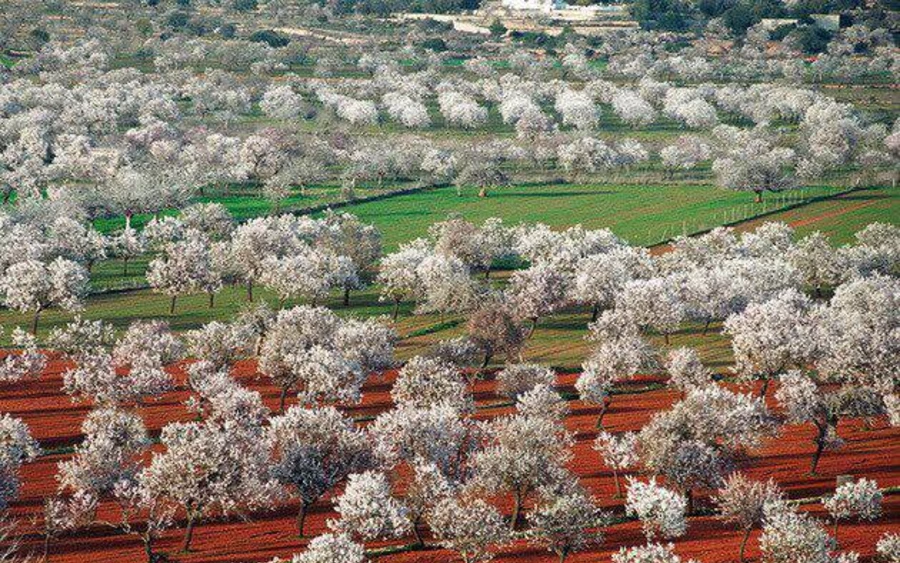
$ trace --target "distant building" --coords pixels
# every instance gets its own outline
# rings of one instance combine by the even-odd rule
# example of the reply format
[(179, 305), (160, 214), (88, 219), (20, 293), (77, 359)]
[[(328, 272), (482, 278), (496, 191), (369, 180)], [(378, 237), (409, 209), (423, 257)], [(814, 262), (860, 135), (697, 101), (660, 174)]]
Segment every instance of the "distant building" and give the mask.
[(559, 0), (502, 0), (502, 6), (510, 10), (531, 11), (538, 11), (548, 13), (563, 8), (565, 4)]
[(799, 21), (795, 18), (765, 18), (760, 21), (760, 27), (768, 31), (773, 31), (778, 28), (782, 26), (789, 25), (796, 25)]
[[(813, 14), (809, 16), (814, 26), (833, 32), (841, 28), (841, 20), (839, 15), (835, 14)], [(801, 22), (795, 18), (767, 18), (761, 20), (760, 24), (762, 28), (767, 30), (772, 31), (782, 26), (789, 25), (797, 25)]]
[(839, 30), (841, 26), (841, 22), (840, 15), (834, 14), (811, 14), (811, 18), (817, 26), (831, 32), (835, 32)]

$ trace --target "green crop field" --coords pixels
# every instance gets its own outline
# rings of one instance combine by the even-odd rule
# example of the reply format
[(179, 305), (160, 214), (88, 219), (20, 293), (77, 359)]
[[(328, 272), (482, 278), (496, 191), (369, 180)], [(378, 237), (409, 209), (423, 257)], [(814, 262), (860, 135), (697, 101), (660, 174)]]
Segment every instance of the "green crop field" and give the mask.
[[(752, 194), (727, 191), (706, 185), (612, 185), (544, 184), (521, 184), (492, 190), (487, 198), (480, 198), (474, 189), (465, 189), (459, 197), (454, 187), (443, 187), (377, 201), (347, 206), (343, 209), (360, 217), (362, 221), (376, 225), (384, 234), (387, 250), (395, 249), (398, 244), (426, 234), (429, 226), (456, 212), (473, 222), (480, 222), (489, 217), (501, 217), (508, 225), (523, 222), (542, 222), (558, 229), (579, 224), (592, 229), (607, 227), (633, 244), (651, 245), (685, 232), (692, 233), (741, 218), (748, 217), (799, 201), (800, 193), (778, 194), (762, 204), (754, 204)], [(832, 188), (807, 188), (802, 194), (807, 197), (823, 196), (836, 191)]]

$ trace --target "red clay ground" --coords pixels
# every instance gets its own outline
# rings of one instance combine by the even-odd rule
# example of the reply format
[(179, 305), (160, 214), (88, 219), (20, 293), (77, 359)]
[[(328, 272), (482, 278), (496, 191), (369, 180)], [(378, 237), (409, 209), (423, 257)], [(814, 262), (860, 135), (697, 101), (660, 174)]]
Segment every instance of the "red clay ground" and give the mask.
[[(842, 450), (824, 454), (817, 477), (806, 476), (812, 451), (812, 428), (791, 426), (741, 463), (743, 469), (756, 479), (775, 478), (792, 498), (816, 496), (833, 490), (836, 475), (845, 474), (876, 479), (881, 487), (900, 487), (900, 430), (887, 428), (880, 419), (874, 430), (864, 430), (858, 421), (841, 424), (840, 433), (848, 442)], [(293, 520), (296, 504), (289, 502), (274, 511), (250, 515), (250, 521), (230, 520), (209, 522), (197, 527), (192, 553), (176, 555), (182, 530), (172, 530), (156, 546), (184, 563), (230, 563), (267, 561), (275, 557), (287, 558), (302, 549), (306, 542), (296, 537)], [(23, 382), (0, 390), (0, 410), (25, 420), (46, 449), (70, 446), (80, 439), (80, 424), (90, 407), (73, 404), (60, 389), (64, 363), (54, 360), (41, 380)], [(100, 526), (54, 541), (49, 560), (60, 563), (143, 562), (141, 545), (134, 537), (121, 535)], [(575, 458), (571, 467), (604, 506), (621, 513), (621, 499), (613, 499), (613, 478), (592, 448), (597, 408), (574, 400), (566, 425), (576, 435)], [(23, 468), (21, 498), (11, 508), (21, 519), (28, 546), (38, 549), (42, 501), (56, 489), (56, 465), (66, 455), (48, 455)], [(677, 553), (707, 563), (736, 562), (740, 534), (711, 517), (691, 517), (688, 535), (675, 542)], [(652, 415), (677, 400), (677, 395), (665, 389), (616, 395), (604, 423), (613, 432), (639, 429)], [(885, 496), (885, 515), (873, 524), (844, 523), (841, 527), (841, 548), (860, 552), (870, 562), (876, 540), (886, 531), (900, 531), (900, 493)], [(611, 554), (620, 547), (643, 543), (638, 523), (632, 522), (609, 527), (604, 544), (592, 551), (571, 556), (569, 562), (608, 562)], [(188, 394), (178, 390), (139, 409), (152, 432), (171, 420), (188, 420), (192, 416), (181, 404)], [(370, 416), (390, 406), (389, 392), (392, 375), (377, 377), (368, 383), (363, 404), (346, 410), (353, 416)], [(507, 563), (534, 563), (554, 560), (548, 553), (521, 542), (502, 550), (496, 561)], [(261, 392), (269, 408), (277, 408), (277, 390), (256, 377), (253, 362), (241, 362), (234, 372), (245, 384)], [(444, 563), (456, 560), (452, 552), (433, 549), (381, 558), (388, 563)], [(480, 407), (478, 417), (487, 417), (508, 411), (509, 407), (489, 407), (500, 400), (493, 393), (493, 381), (480, 381), (473, 388)], [(327, 498), (313, 507), (307, 521), (307, 533), (313, 535), (326, 531), (326, 520), (334, 516)], [(570, 389), (575, 375), (562, 375), (559, 385)], [(628, 383), (632, 391), (638, 391), (652, 379)], [(747, 555), (758, 556), (754, 531)], [(815, 503), (805, 508), (823, 517), (821, 506)], [(103, 506), (99, 515), (115, 518), (111, 507)], [(699, 506), (708, 501), (701, 496)]]

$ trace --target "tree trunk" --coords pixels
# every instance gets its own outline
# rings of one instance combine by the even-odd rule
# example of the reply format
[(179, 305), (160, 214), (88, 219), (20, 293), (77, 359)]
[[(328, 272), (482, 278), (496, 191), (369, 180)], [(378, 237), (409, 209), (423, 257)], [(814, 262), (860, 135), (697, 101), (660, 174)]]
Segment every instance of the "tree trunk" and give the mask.
[(835, 517), (834, 519), (833, 528), (833, 533), (835, 544), (839, 545), (838, 537), (839, 525), (839, 519)]
[(170, 302), (169, 313), (169, 314), (174, 316), (176, 303), (177, 295), (172, 295)]
[(687, 516), (692, 516), (694, 513), (694, 503), (693, 494), (691, 489), (687, 489), (686, 494), (686, 498), (687, 502), (686, 507), (686, 512)]
[(568, 553), (564, 550), (559, 550), (561, 551), (557, 554), (559, 558), (559, 563), (565, 563)]
[(768, 378), (763, 380), (763, 384), (760, 390), (759, 395), (760, 398), (764, 398), (766, 397), (770, 381)]
[(347, 286), (344, 288), (343, 297), (343, 306), (347, 308), (350, 304), (350, 288), (351, 287)]
[(510, 523), (510, 530), (514, 532), (517, 528), (522, 502), (522, 495), (520, 491), (515, 491), (514, 496), (514, 505)]
[(599, 315), (599, 304), (595, 303), (592, 308), (591, 321), (592, 322), (596, 322), (597, 319)]
[(215, 293), (211, 292), (209, 293), (208, 294), (208, 306), (210, 309), (214, 308), (214, 297)]
[(669, 345), (670, 343), (669, 334), (670, 333), (666, 332), (664, 334), (664, 341), (666, 345)]
[(488, 195), (487, 189), (486, 187), (482, 187), (479, 192), (478, 197), (482, 198), (486, 198)]
[(39, 318), (41, 310), (39, 309), (35, 311), (33, 318), (32, 324), (32, 328), (31, 332), (33, 336), (36, 336), (37, 334)]
[(152, 539), (148, 536), (144, 536), (142, 539), (144, 545), (144, 549), (147, 559), (147, 563), (154, 563), (154, 556), (153, 552)]
[(299, 509), (295, 519), (299, 537), (304, 537), (304, 527), (307, 510), (308, 506), (305, 500), (301, 500)]
[(615, 498), (621, 498), (622, 494), (621, 493), (621, 488), (618, 470), (613, 468), (615, 487)]
[(246, 282), (247, 297), (248, 301), (252, 303), (254, 301), (253, 292), (253, 284), (252, 280)]
[(419, 519), (417, 518), (413, 523), (412, 527), (415, 540), (414, 546), (417, 548), (420, 548), (424, 546), (424, 540), (421, 533), (419, 526)]
[(487, 354), (486, 352), (483, 361), (481, 365), (481, 369), (484, 370), (488, 365), (493, 355), (492, 353), (488, 352)]
[(704, 328), (702, 332), (702, 335), (705, 336), (707, 335), (708, 330), (711, 323), (711, 319), (707, 319), (705, 322)]
[(530, 340), (534, 333), (536, 329), (538, 322), (538, 317), (532, 317), (530, 320), (530, 325), (527, 336), (526, 335), (526, 340)]
[(128, 274), (128, 259), (127, 257), (123, 257), (123, 276), (127, 276)]
[(612, 401), (611, 396), (605, 397), (601, 406), (601, 410), (597, 422), (596, 427), (600, 429), (604, 428), (603, 425), (603, 420), (605, 415), (608, 411), (610, 405)]
[(762, 191), (759, 191), (755, 192), (755, 203), (762, 203), (763, 200)]
[(43, 560), (48, 562), (49, 558), (49, 554), (51, 538), (51, 534), (49, 532), (45, 532), (43, 539), (43, 543), (42, 547), (43, 553)]
[(195, 515), (189, 515), (183, 543), (181, 552), (186, 552), (190, 551), (190, 547), (192, 542), (193, 535), (195, 522)]
[(741, 542), (740, 547), (739, 553), (740, 563), (745, 563), (745, 554), (746, 546), (752, 529), (746, 529)]
[(130, 211), (126, 211), (125, 214), (125, 222), (126, 220), (125, 226), (126, 230), (130, 230), (131, 228), (131, 224), (132, 214)]
[(817, 467), (825, 447), (825, 437), (827, 434), (827, 427), (819, 427), (817, 436), (815, 441), (816, 443), (816, 450), (813, 455), (810, 470), (810, 474), (815, 475), (817, 471)]
[(395, 299), (394, 302), (394, 306), (392, 314), (392, 320), (395, 321), (398, 319), (400, 303), (400, 299)]
[(279, 409), (281, 414), (284, 414), (285, 410), (285, 405), (288, 388), (282, 386), (280, 394)]

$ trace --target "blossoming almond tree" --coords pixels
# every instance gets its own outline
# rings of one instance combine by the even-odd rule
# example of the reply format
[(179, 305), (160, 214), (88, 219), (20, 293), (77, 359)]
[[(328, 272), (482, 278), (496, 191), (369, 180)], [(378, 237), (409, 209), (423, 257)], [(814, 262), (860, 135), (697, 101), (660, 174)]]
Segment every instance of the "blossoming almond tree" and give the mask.
[[(657, 543), (652, 543), (644, 546), (637, 546), (628, 548), (623, 547), (617, 552), (613, 554), (612, 559), (613, 563), (682, 563), (682, 559), (674, 552), (674, 546), (671, 544), (665, 545)], [(697, 563), (695, 560), (691, 559), (684, 563)]]
[(819, 384), (809, 376), (798, 370), (794, 370), (780, 376), (781, 385), (775, 396), (786, 412), (788, 421), (798, 424), (812, 423), (816, 427), (815, 446), (809, 473), (815, 474), (823, 451), (840, 448), (844, 442), (837, 433), (838, 424), (841, 418), (857, 416), (874, 416), (881, 413), (884, 407), (883, 400), (874, 389), (849, 386), (845, 386), (836, 390), (830, 390)]
[(639, 460), (636, 448), (637, 444), (637, 432), (627, 432), (617, 435), (604, 431), (600, 431), (595, 440), (593, 448), (600, 453), (605, 464), (613, 470), (615, 486), (615, 497), (621, 497), (620, 472), (635, 466)]
[(466, 498), (448, 497), (439, 502), (429, 513), (428, 522), (441, 546), (459, 553), (464, 563), (484, 563), (493, 559), (493, 550), (509, 542), (510, 534), (499, 511), (480, 498)]
[(488, 445), (474, 456), (473, 463), (476, 483), (485, 490), (495, 492), (509, 492), (513, 495), (514, 506), (510, 521), (510, 530), (516, 530), (523, 504), (530, 495), (542, 487), (557, 483), (566, 475), (564, 465), (572, 456), (569, 446), (572, 438), (559, 422), (545, 417), (528, 416), (519, 414), (496, 419), (491, 424), (491, 436)]
[(364, 434), (354, 426), (353, 422), (333, 407), (306, 409), (299, 406), (292, 406), (283, 415), (271, 418), (269, 428), (275, 457), (272, 473), (281, 484), (290, 487), (300, 500), (300, 506), (296, 519), (298, 533), (303, 536), (305, 518), (308, 508), (326, 493), (350, 474), (368, 469), (372, 462), (372, 452)]
[(392, 495), (391, 487), (384, 472), (367, 471), (350, 475), (343, 494), (334, 501), (334, 507), (340, 518), (336, 520), (329, 520), (328, 525), (332, 529), (368, 540), (403, 537), (411, 531), (411, 523), (406, 507)]
[(599, 545), (603, 540), (602, 528), (608, 520), (609, 516), (599, 509), (592, 498), (576, 483), (564, 485), (560, 491), (550, 489), (543, 492), (533, 512), (529, 515), (528, 520), (531, 525), (527, 534), (533, 543), (544, 547), (558, 557), (560, 563), (564, 563), (570, 554)]
[[(355, 543), (347, 534), (333, 534), (329, 533), (318, 536), (311, 541), (304, 552), (293, 557), (290, 563), (363, 563), (367, 561), (364, 548), (361, 544)], [(273, 560), (273, 563), (277, 562), (281, 563), (281, 560)]]
[(216, 512), (231, 513), (267, 505), (277, 493), (278, 485), (268, 477), (269, 454), (261, 427), (209, 421), (208, 422), (170, 423), (162, 429), (161, 442), (166, 450), (154, 455), (150, 464), (139, 477), (148, 497), (178, 507), (186, 513), (187, 522), (182, 549), (187, 552), (191, 546), (195, 526), (199, 520)]
[(750, 480), (741, 473), (734, 473), (726, 479), (725, 484), (717, 493), (714, 500), (723, 521), (736, 524), (742, 529), (743, 535), (739, 552), (739, 556), (741, 563), (745, 560), (745, 549), (752, 529), (763, 524), (765, 520), (765, 507), (770, 504), (782, 502), (782, 492), (773, 480), (763, 482)]
[(833, 561), (831, 554), (834, 543), (820, 523), (809, 514), (797, 512), (783, 503), (769, 503), (765, 507), (763, 532), (758, 541), (762, 555), (761, 560), (765, 563), (794, 563), (801, 561), (829, 563)]
[(0, 418), (0, 508), (5, 508), (11, 500), (15, 499), (18, 494), (20, 483), (18, 472), (22, 464), (34, 460), (42, 452), (38, 443), (31, 435), (29, 428), (22, 420), (12, 417), (8, 414), (3, 414)]
[(763, 379), (763, 385), (760, 390), (760, 396), (764, 396), (772, 379), (790, 367), (801, 365), (812, 358), (816, 348), (815, 326), (811, 317), (812, 304), (808, 297), (794, 290), (786, 290), (772, 299), (761, 303), (749, 305), (743, 312), (732, 315), (725, 321), (725, 332), (731, 336), (735, 359), (735, 369), (744, 380)]
[(847, 519), (855, 516), (860, 520), (875, 520), (882, 514), (882, 500), (883, 496), (876, 481), (863, 478), (857, 481), (844, 483), (837, 488), (834, 494), (824, 500), (823, 505), (832, 517), (833, 521), (833, 535), (836, 543), (838, 539), (838, 526), (841, 519)]
[(37, 334), (39, 316), (43, 310), (55, 306), (71, 311), (81, 310), (83, 298), (87, 291), (88, 275), (84, 267), (73, 261), (60, 257), (48, 263), (30, 259), (10, 265), (0, 278), (0, 291), (6, 306), (24, 313), (29, 312), (33, 313), (32, 334)]
[(637, 480), (633, 478), (628, 478), (628, 489), (626, 497), (626, 513), (635, 516), (641, 521), (644, 533), (650, 542), (657, 536), (672, 538), (683, 536), (687, 530), (686, 507), (687, 503), (684, 496), (662, 486), (658, 485), (655, 477), (646, 483)]

